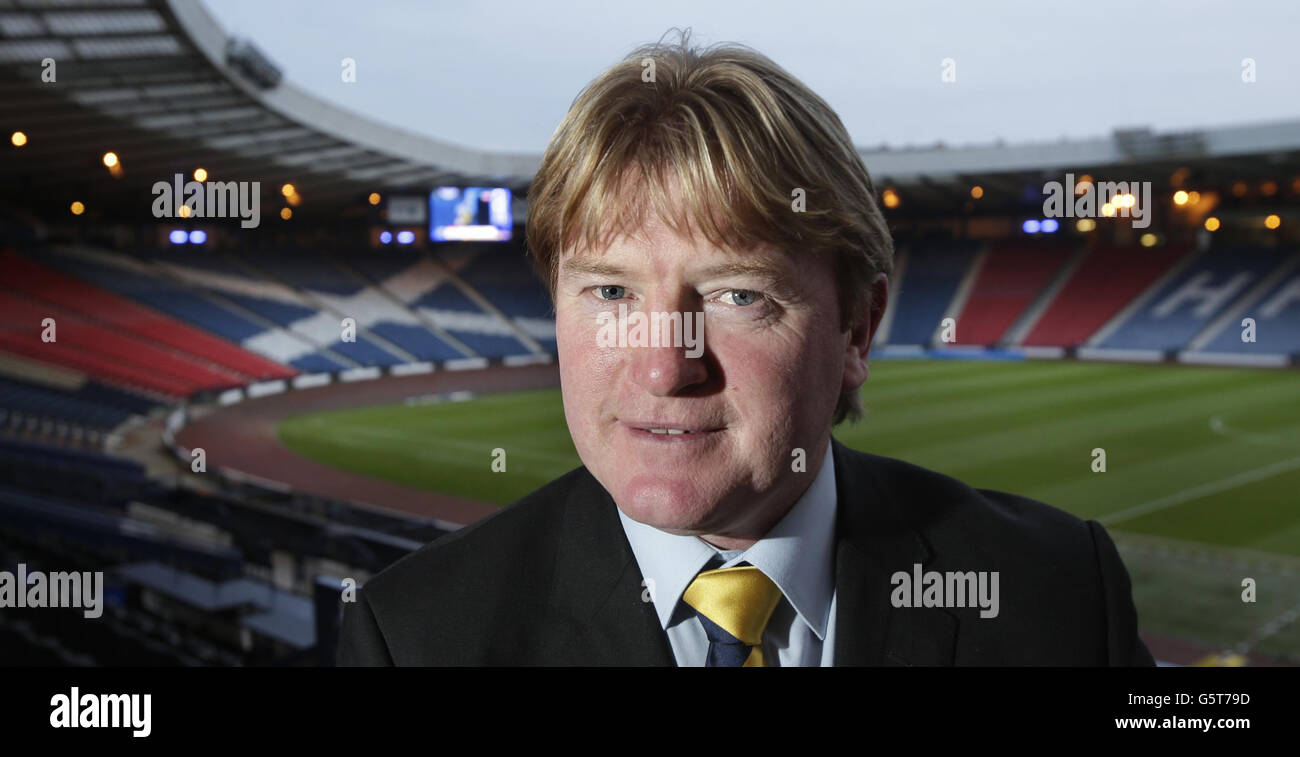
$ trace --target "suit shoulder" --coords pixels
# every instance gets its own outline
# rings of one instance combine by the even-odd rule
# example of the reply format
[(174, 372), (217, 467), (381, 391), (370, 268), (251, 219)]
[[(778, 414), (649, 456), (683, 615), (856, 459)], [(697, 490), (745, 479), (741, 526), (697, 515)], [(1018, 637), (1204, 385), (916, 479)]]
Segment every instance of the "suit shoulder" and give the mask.
[(365, 590), (372, 601), (396, 595), (409, 596), (409, 589), (415, 586), (429, 587), (431, 578), (473, 574), (479, 578), (511, 572), (512, 566), (536, 566), (540, 551), (558, 531), (570, 493), (578, 482), (591, 477), (585, 468), (577, 468), (537, 489), (492, 515), (433, 540), (374, 575), (365, 585)]
[(973, 549), (983, 545), (998, 549), (1019, 548), (1046, 558), (1055, 555), (1059, 560), (1062, 550), (1091, 560), (1093, 549), (1093, 532), (1084, 520), (1059, 508), (1025, 496), (992, 489), (975, 488), (953, 477), (903, 460), (849, 450), (850, 456), (859, 458), (857, 463), (868, 469), (893, 500), (900, 516), (931, 538), (942, 541), (960, 541)]

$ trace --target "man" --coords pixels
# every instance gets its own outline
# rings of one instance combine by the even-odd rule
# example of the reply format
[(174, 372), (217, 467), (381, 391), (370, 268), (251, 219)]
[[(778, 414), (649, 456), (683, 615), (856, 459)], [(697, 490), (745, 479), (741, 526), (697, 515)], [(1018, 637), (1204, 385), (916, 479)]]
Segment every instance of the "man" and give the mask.
[[(767, 58), (740, 46), (693, 50), (684, 36), (679, 43), (643, 47), (589, 84), (557, 129), (529, 194), (528, 242), (555, 301), (559, 366), (566, 420), (584, 465), (479, 523), (442, 538), (373, 577), (345, 610), (338, 660), (359, 665), (1152, 665), (1139, 637), (1127, 573), (1103, 528), (1023, 497), (978, 489), (904, 462), (852, 451), (830, 438), (833, 424), (861, 415), (858, 391), (868, 377), (868, 350), (887, 304), (893, 247), (867, 172), (839, 119), (824, 101)], [(704, 318), (703, 347), (688, 344), (693, 316)]]

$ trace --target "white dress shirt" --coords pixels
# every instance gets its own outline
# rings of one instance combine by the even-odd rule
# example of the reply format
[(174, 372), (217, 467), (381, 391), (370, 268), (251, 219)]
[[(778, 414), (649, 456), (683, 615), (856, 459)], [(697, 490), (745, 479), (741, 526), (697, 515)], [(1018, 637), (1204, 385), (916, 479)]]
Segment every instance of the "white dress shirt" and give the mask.
[(833, 663), (835, 614), (834, 539), (837, 499), (833, 458), (829, 441), (819, 470), (810, 486), (783, 518), (763, 537), (746, 550), (720, 550), (698, 537), (670, 534), (628, 518), (620, 509), (619, 516), (648, 590), (642, 594), (651, 598), (679, 666), (705, 666), (709, 640), (693, 609), (680, 598), (701, 569), (748, 564), (757, 567), (781, 589), (783, 595), (764, 632), (762, 648), (769, 666), (830, 667)]

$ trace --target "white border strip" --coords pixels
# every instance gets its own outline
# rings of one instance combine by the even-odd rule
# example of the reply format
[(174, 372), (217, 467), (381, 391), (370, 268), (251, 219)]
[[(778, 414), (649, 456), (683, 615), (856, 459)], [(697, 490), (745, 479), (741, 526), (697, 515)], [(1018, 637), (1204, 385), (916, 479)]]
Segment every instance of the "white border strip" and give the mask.
[(548, 353), (546, 354), (534, 354), (512, 355), (503, 357), (502, 362), (504, 366), (521, 366), (541, 364), (548, 364), (553, 362), (552, 356)]
[(1057, 346), (1022, 346), (1016, 349), (1023, 354), (1026, 359), (1061, 359), (1065, 357), (1066, 352), (1065, 348)]
[(394, 376), (406, 376), (432, 373), (435, 369), (434, 365), (430, 362), (414, 362), (394, 365), (390, 369), (390, 374)]
[(283, 380), (276, 380), (272, 381), (260, 382), (251, 384), (245, 388), (246, 395), (250, 399), (281, 393), (287, 390), (287, 382)]
[(1237, 353), (1192, 351), (1180, 351), (1177, 355), (1178, 362), (1188, 364), (1263, 367), (1287, 367), (1290, 363), (1290, 356), (1286, 354), (1241, 354)]
[(1120, 362), (1141, 362), (1158, 363), (1164, 360), (1164, 352), (1160, 350), (1080, 347), (1077, 353), (1078, 357), (1083, 360), (1113, 361)]
[(315, 374), (304, 374), (293, 378), (291, 384), (296, 389), (302, 389), (323, 386), (330, 384), (333, 380), (331, 375), (327, 373), (317, 373)]
[(370, 380), (380, 378), (382, 374), (382, 369), (378, 367), (365, 367), (348, 370), (338, 373), (339, 382), (348, 383), (359, 381)]
[(489, 364), (487, 358), (481, 357), (469, 357), (445, 361), (443, 365), (444, 369), (453, 371), (462, 370), (469, 370), (486, 368)]

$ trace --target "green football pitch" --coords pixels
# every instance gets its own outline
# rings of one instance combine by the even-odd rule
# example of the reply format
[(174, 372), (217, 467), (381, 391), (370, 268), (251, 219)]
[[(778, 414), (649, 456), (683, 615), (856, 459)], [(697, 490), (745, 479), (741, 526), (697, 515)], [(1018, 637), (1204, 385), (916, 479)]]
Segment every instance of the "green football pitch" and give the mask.
[[(1144, 631), (1300, 660), (1300, 430), (1300, 376), (1296, 372), (1069, 362), (998, 362), (875, 360), (864, 394), (865, 420), (836, 428), (835, 437), (853, 448), (903, 459), (956, 477), (971, 485), (1021, 494), (1103, 523), (1115, 537), (1131, 573)], [(481, 396), (465, 401), (420, 402), (315, 413), (287, 418), (278, 426), (282, 442), (308, 457), (349, 471), (504, 505), (581, 464), (567, 432), (558, 389)], [(1243, 579), (1255, 579), (1256, 602), (1242, 602)], [(506, 473), (492, 471), (495, 449), (505, 450)], [(1105, 471), (1098, 471), (1096, 451), (1104, 450)]]

